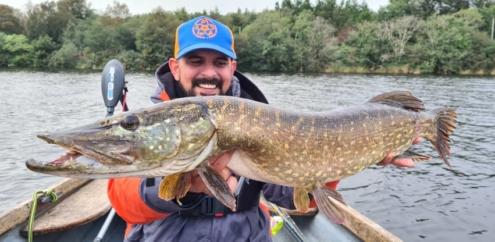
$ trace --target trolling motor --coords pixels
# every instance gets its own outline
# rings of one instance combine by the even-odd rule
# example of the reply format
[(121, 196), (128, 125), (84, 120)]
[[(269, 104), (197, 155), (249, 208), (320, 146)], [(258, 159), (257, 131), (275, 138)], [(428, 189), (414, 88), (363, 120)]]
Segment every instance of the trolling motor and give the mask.
[(127, 90), (125, 78), (125, 73), (123, 64), (119, 61), (115, 59), (111, 59), (105, 66), (102, 73), (101, 87), (103, 100), (107, 109), (107, 116), (113, 115), (115, 108), (118, 104), (118, 102), (121, 102), (124, 111), (129, 111), (126, 102), (126, 96)]
[[(128, 111), (128, 107), (126, 101), (126, 95), (128, 91), (126, 86), (124, 66), (121, 62), (115, 59), (111, 59), (105, 66), (102, 73), (101, 87), (103, 100), (107, 108), (107, 112), (106, 116), (108, 117), (112, 116), (119, 101), (120, 101), (122, 105), (123, 111)], [(101, 242), (107, 231), (115, 215), (115, 210), (112, 208), (108, 214), (103, 224), (93, 242)]]

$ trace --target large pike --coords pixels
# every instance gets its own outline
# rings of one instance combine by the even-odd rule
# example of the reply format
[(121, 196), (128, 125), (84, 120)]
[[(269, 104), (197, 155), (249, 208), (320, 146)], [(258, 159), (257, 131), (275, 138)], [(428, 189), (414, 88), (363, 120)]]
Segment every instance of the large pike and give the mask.
[[(260, 181), (294, 187), (294, 202), (298, 210), (307, 210), (309, 201), (308, 192), (312, 192), (319, 207), (329, 216), (339, 221), (339, 217), (326, 196), (340, 197), (336, 192), (323, 188), (324, 183), (355, 174), (369, 166), (376, 164), (390, 154), (402, 158), (416, 137), (423, 137), (431, 142), (446, 163), (450, 151), (449, 138), (456, 125), (456, 112), (451, 108), (441, 108), (425, 113), (423, 102), (406, 91), (396, 91), (377, 96), (362, 104), (319, 113), (304, 113), (279, 109), (272, 106), (244, 99), (223, 96), (182, 98), (162, 103), (137, 111), (124, 113), (95, 123), (68, 131), (39, 135), (41, 139), (61, 146), (69, 150), (68, 154), (52, 162), (45, 163), (32, 160), (27, 161), (28, 168), (38, 172), (71, 177), (102, 178), (128, 176), (167, 176), (162, 185), (164, 197), (168, 199), (181, 197), (188, 188), (187, 180), (181, 175), (196, 169), (214, 195), (228, 206), (234, 208), (235, 202), (226, 184), (204, 161), (219, 154), (230, 151), (234, 152), (228, 167), (236, 174)], [(412, 158), (421, 159), (427, 157), (415, 153)], [(81, 154), (92, 159), (80, 159)]]

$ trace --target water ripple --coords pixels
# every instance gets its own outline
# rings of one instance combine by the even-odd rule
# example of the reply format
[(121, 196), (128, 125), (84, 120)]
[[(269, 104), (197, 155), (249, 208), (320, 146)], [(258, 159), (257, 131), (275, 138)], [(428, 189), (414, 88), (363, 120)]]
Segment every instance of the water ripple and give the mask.
[[(265, 93), (272, 105), (304, 111), (324, 111), (345, 105), (362, 103), (376, 95), (390, 90), (409, 90), (424, 101), (428, 109), (444, 106), (457, 107), (459, 124), (452, 138), (451, 168), (447, 167), (428, 143), (424, 142), (414, 149), (419, 153), (433, 156), (431, 161), (420, 163), (414, 168), (406, 169), (376, 166), (341, 181), (340, 190), (348, 203), (406, 241), (492, 241), (495, 236), (495, 188), (494, 184), (495, 170), (495, 115), (495, 83), (492, 78), (383, 76), (363, 75), (325, 75), (315, 76), (293, 75), (258, 75), (248, 74)], [(35, 190), (45, 188), (60, 178), (30, 172), (23, 166), (27, 158), (50, 159), (61, 153), (60, 149), (43, 143), (35, 138), (35, 134), (51, 130), (63, 129), (87, 123), (104, 116), (105, 110), (100, 91), (100, 74), (0, 72), (0, 90), (2, 113), (0, 117), (0, 140), (2, 161), (0, 165), (0, 212), (12, 207), (19, 202), (28, 198)], [(130, 91), (128, 101), (131, 109), (149, 105), (149, 95), (153, 92), (155, 83), (153, 75), (131, 74), (126, 76)]]

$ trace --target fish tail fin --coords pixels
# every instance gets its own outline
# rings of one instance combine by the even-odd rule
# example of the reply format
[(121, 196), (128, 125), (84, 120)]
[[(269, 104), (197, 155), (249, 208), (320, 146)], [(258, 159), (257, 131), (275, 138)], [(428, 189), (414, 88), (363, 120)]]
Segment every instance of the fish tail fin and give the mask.
[(313, 191), (313, 195), (318, 208), (320, 210), (332, 221), (337, 224), (342, 224), (345, 218), (344, 216), (336, 204), (337, 203), (345, 204), (343, 201), (342, 196), (336, 191), (325, 187), (321, 187)]
[(451, 165), (447, 159), (450, 154), (450, 136), (453, 132), (456, 127), (457, 118), (457, 114), (454, 108), (440, 108), (432, 111), (435, 115), (434, 122), (435, 130), (433, 133), (432, 137), (427, 137), (428, 140), (433, 144), (440, 156), (449, 167)]

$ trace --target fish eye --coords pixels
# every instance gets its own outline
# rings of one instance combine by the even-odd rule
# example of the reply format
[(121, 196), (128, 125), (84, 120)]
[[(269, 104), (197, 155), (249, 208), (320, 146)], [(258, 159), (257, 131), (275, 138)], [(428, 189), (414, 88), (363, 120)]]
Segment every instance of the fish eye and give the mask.
[(139, 119), (136, 115), (132, 114), (128, 115), (124, 118), (124, 119), (120, 121), (120, 126), (125, 129), (129, 131), (135, 131), (139, 126)]

